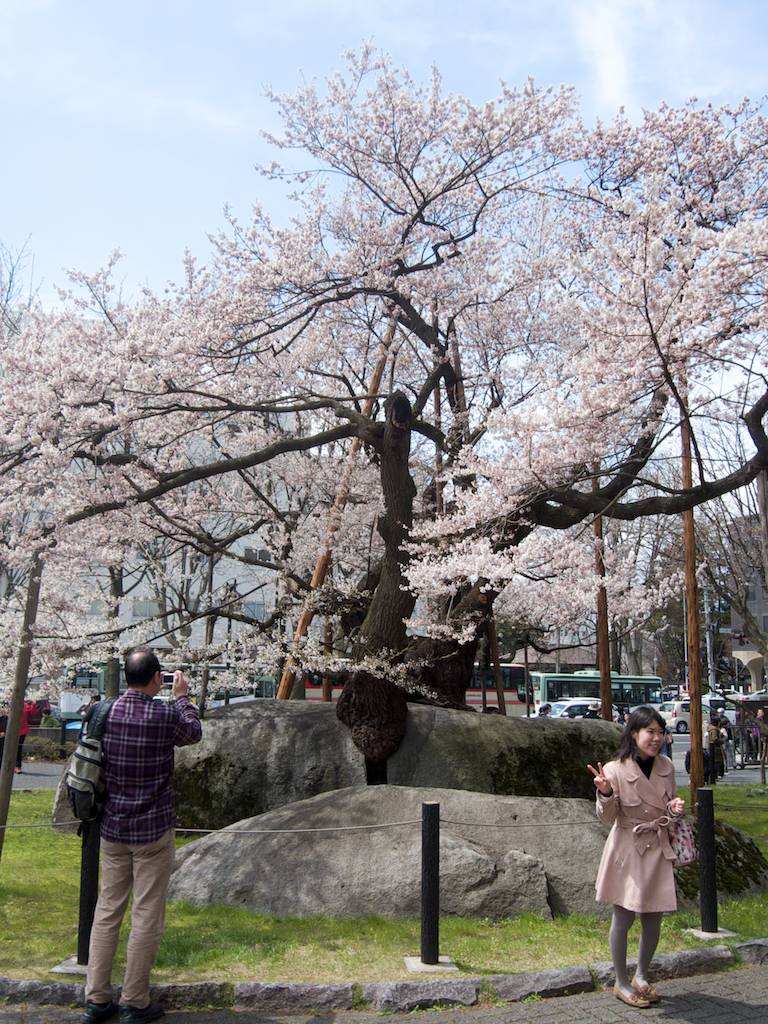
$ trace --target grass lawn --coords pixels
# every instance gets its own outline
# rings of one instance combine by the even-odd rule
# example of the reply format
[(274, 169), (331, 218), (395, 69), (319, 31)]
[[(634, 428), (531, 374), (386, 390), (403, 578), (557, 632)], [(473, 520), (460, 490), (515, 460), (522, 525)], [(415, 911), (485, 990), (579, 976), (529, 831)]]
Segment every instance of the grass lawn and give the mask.
[(727, 785), (717, 784), (713, 790), (716, 817), (721, 819), (741, 829), (752, 838), (761, 850), (764, 856), (768, 859), (768, 786), (752, 785)]
[[(153, 976), (154, 981), (230, 980), (321, 981), (343, 978), (354, 983), (405, 978), (402, 955), (419, 952), (420, 923), (416, 920), (391, 920), (375, 917), (345, 921), (327, 918), (277, 919), (227, 907), (202, 908), (178, 903), (168, 905), (167, 926)], [(80, 839), (42, 829), (8, 830), (0, 866), (0, 962), (3, 974), (21, 978), (49, 978), (50, 967), (76, 952)], [(504, 922), (445, 917), (441, 920), (440, 947), (468, 974), (486, 974), (514, 972), (609, 960), (606, 920), (580, 915), (548, 921), (528, 915)], [(717, 815), (755, 835), (768, 856), (767, 826), (768, 788), (723, 786), (716, 790)], [(768, 895), (735, 900), (720, 907), (720, 926), (738, 932), (738, 940), (768, 936)], [(50, 823), (52, 800), (51, 792), (16, 792), (12, 796), (9, 823)], [(700, 945), (682, 929), (699, 925), (697, 913), (665, 915), (659, 951), (666, 952)], [(116, 976), (123, 963), (124, 939), (118, 954)]]

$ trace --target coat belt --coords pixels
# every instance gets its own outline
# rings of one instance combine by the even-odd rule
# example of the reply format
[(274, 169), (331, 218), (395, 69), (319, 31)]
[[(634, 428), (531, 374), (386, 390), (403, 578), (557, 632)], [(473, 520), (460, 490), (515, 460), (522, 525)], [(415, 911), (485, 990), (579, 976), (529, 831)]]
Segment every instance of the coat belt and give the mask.
[(617, 824), (624, 828), (631, 828), (633, 833), (635, 846), (639, 855), (643, 856), (652, 845), (658, 844), (664, 857), (670, 860), (676, 859), (669, 841), (668, 827), (672, 820), (670, 816), (664, 815), (652, 820), (640, 820), (629, 818), (624, 815), (622, 820), (617, 818)]

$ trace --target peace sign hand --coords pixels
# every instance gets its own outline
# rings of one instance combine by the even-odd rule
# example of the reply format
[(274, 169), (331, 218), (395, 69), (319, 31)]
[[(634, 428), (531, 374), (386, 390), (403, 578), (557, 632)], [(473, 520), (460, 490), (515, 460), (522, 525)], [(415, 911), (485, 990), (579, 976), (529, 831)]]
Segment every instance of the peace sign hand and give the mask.
[(593, 781), (596, 788), (602, 795), (607, 796), (612, 795), (613, 791), (612, 785), (604, 773), (603, 765), (598, 760), (596, 769), (590, 764), (587, 765), (588, 770), (593, 774)]

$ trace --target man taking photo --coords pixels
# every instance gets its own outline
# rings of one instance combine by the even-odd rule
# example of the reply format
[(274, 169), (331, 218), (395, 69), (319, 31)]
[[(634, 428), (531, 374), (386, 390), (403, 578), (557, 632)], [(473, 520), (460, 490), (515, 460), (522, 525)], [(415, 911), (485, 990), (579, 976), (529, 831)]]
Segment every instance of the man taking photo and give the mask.
[[(102, 743), (106, 783), (106, 803), (101, 825), (101, 885), (90, 938), (83, 1024), (100, 1024), (120, 1012), (120, 1024), (143, 1024), (163, 1016), (163, 1008), (149, 999), (149, 977), (164, 926), (166, 896), (175, 853), (174, 833), (175, 815), (173, 782), (174, 748), (200, 741), (201, 727), (197, 709), (188, 696), (188, 684), (182, 672), (175, 671), (173, 685), (174, 704), (153, 700), (163, 687), (160, 661), (149, 647), (136, 647), (125, 658), (126, 691), (111, 707)], [(112, 999), (111, 972), (121, 924), (131, 891), (134, 897), (120, 1007)]]

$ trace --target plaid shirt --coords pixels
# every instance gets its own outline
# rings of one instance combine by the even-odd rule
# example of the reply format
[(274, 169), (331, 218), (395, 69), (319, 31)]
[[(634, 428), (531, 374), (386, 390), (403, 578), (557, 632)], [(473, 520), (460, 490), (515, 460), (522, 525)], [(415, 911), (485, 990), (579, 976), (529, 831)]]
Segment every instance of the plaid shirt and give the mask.
[(128, 689), (114, 704), (110, 710), (103, 741), (107, 800), (101, 824), (101, 837), (107, 841), (125, 844), (145, 844), (153, 842), (175, 825), (174, 791), (172, 782), (175, 747), (199, 742), (202, 732), (197, 709), (187, 696), (180, 697), (174, 704), (162, 703), (135, 689)]

